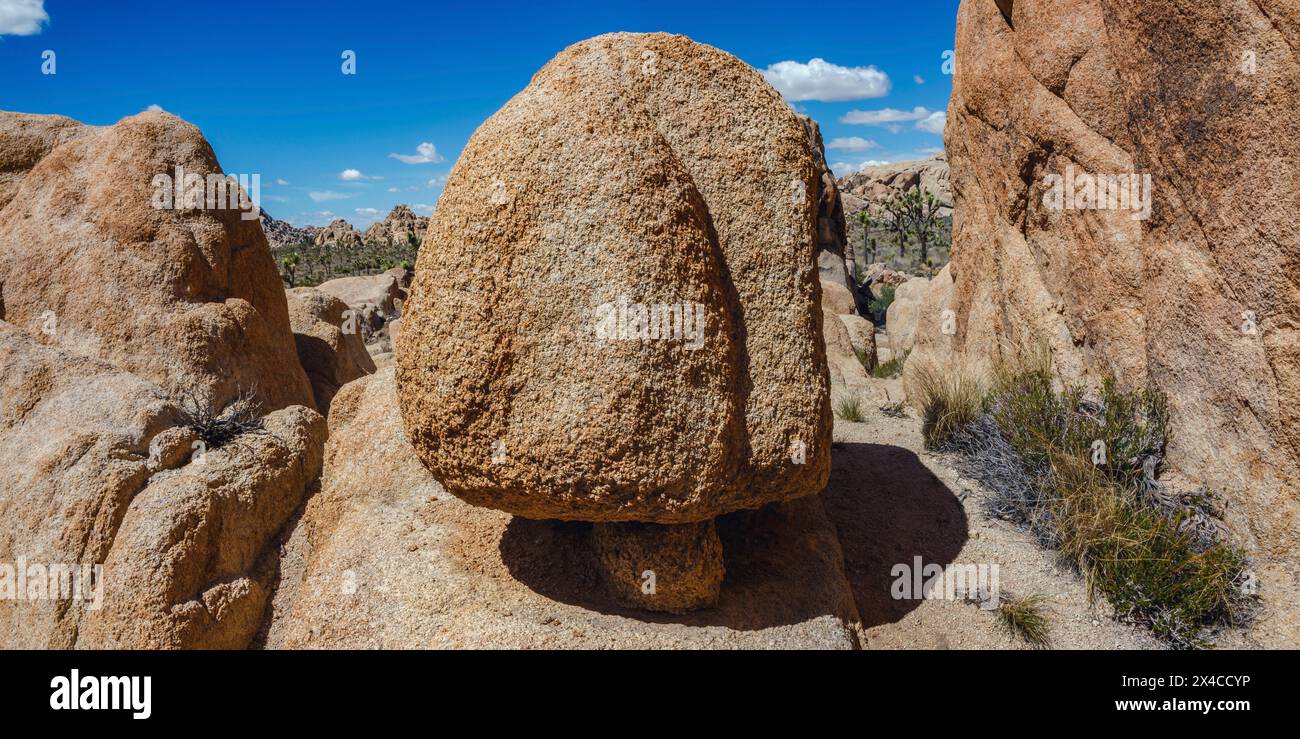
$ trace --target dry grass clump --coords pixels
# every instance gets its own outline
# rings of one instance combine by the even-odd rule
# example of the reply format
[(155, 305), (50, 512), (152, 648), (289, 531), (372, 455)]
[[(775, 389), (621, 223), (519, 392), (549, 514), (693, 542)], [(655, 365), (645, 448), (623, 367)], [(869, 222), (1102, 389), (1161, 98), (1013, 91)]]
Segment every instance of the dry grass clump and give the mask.
[(852, 422), (862, 422), (865, 418), (865, 414), (861, 400), (857, 395), (850, 394), (844, 395), (835, 401), (834, 410), (835, 414), (844, 420)]
[(997, 368), (991, 390), (975, 420), (960, 423), (970, 410), (969, 393), (951, 388), (952, 380), (931, 376), (919, 382), (928, 429), (926, 440), (962, 454), (961, 468), (993, 492), (987, 503), (990, 514), (1023, 524), (1044, 544), (1078, 567), (1093, 594), (1106, 597), (1119, 618), (1146, 626), (1162, 641), (1179, 648), (1208, 646), (1213, 629), (1249, 622), (1256, 603), (1243, 589), (1249, 564), (1243, 552), (1225, 541), (1219, 530), (1197, 524), (1213, 518), (1212, 495), (1174, 495), (1157, 480), (1169, 434), (1166, 398), (1150, 391), (1122, 391), (1108, 379), (1094, 398), (1079, 387), (1056, 388), (1049, 363), (1031, 356), (1028, 362)]
[(887, 361), (876, 364), (870, 371), (871, 376), (878, 379), (891, 379), (899, 377), (901, 374), (909, 352), (902, 352), (901, 354), (897, 353), (891, 354), (891, 358)]
[(1013, 638), (1018, 637), (1035, 649), (1051, 649), (1050, 624), (1044, 608), (1044, 598), (1039, 595), (1020, 597), (1009, 594), (1001, 596), (997, 612), (999, 623)]
[(984, 387), (974, 372), (964, 368), (944, 372), (925, 365), (915, 373), (914, 395), (922, 418), (922, 432), (927, 448), (941, 448), (949, 441), (957, 430), (974, 422), (981, 414), (984, 398)]

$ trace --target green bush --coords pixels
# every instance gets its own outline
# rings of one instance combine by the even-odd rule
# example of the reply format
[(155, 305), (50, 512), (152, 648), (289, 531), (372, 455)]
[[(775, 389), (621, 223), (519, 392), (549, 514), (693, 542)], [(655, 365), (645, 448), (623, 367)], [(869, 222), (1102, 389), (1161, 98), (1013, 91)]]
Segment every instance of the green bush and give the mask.
[(984, 415), (949, 435), (943, 447), (963, 453), (962, 469), (992, 490), (988, 506), (995, 515), (1019, 521), (1081, 570), (1092, 596), (1104, 596), (1120, 619), (1143, 625), (1164, 642), (1178, 648), (1208, 647), (1213, 629), (1249, 622), (1255, 607), (1254, 598), (1243, 591), (1250, 564), (1240, 548), (1197, 529), (1194, 522), (1212, 514), (1204, 495), (1179, 496), (1165, 490), (1156, 478), (1169, 434), (1166, 399), (1157, 392), (1120, 390), (1107, 379), (1094, 399), (1078, 386), (1057, 390), (1047, 363), (997, 372), (993, 390), (984, 400)]

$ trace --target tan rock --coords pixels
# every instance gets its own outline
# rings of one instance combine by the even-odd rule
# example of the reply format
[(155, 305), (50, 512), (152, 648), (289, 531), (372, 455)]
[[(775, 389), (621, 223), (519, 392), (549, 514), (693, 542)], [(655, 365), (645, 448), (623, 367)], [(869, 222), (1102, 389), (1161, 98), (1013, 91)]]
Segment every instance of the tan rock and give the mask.
[[(948, 351), (985, 356), (1003, 345), (1047, 345), (1063, 378), (1091, 383), (1113, 374), (1124, 387), (1154, 387), (1168, 395), (1173, 430), (1164, 479), (1180, 486), (1206, 485), (1223, 494), (1232, 533), (1256, 554), (1256, 573), (1266, 610), (1260, 637), (1271, 646), (1300, 646), (1300, 604), (1291, 578), (1300, 565), (1300, 372), (1300, 290), (1294, 278), (1300, 245), (1295, 238), (1300, 174), (1300, 67), (1295, 55), (1300, 9), (1284, 0), (1242, 4), (1213, 0), (1142, 0), (1122, 5), (1091, 0), (1072, 3), (1008, 2), (1009, 19), (992, 3), (964, 2), (958, 14), (954, 87), (946, 135), (956, 201), (951, 271), (955, 337), (920, 331), (916, 351), (923, 359), (941, 361)], [(1150, 175), (1151, 212), (1144, 221), (1140, 209), (1058, 208), (1050, 176)]]
[[(886, 328), (892, 350), (900, 354), (910, 352), (915, 342), (920, 316), (923, 311), (920, 300), (930, 285), (930, 280), (922, 277), (915, 277), (895, 287), (894, 297), (886, 312)], [(932, 312), (934, 308), (927, 306), (924, 310)], [(933, 326), (938, 327), (937, 320)]]
[(877, 363), (876, 333), (874, 324), (860, 315), (842, 315), (837, 316), (847, 331), (850, 342), (854, 350), (867, 358), (866, 370), (873, 369)]
[[(825, 486), (831, 422), (816, 268), (816, 174), (802, 123), (753, 68), (716, 49), (666, 34), (612, 34), (582, 42), (561, 53), (472, 137), (451, 174), (422, 249), (397, 349), (399, 398), (414, 448), (447, 490), (471, 502), (538, 518), (679, 523), (703, 520), (735, 509), (812, 494)], [(681, 340), (601, 340), (595, 331), (596, 317), (622, 304), (699, 305), (706, 315), (702, 343), (693, 351)], [(806, 464), (791, 463), (791, 448), (799, 442), (807, 448)]]
[[(254, 387), (267, 410), (312, 403), (311, 389), (295, 355), (280, 279), (258, 220), (243, 220), (239, 209), (214, 207), (182, 210), (153, 207), (155, 175), (173, 175), (177, 166), (198, 175), (222, 171), (199, 130), (170, 114), (150, 112), (126, 118), (111, 127), (86, 127), (45, 153), (22, 178), (0, 214), (0, 317), (23, 328), (38, 340), (84, 356), (103, 359), (160, 386), (168, 395), (210, 397), (218, 407)], [(0, 113), (0, 129), (38, 125), (22, 114)], [(47, 125), (67, 137), (74, 128), (59, 117)], [(42, 149), (34, 144), (23, 165)]]
[(267, 648), (848, 648), (857, 646), (857, 616), (834, 528), (817, 497), (723, 517), (716, 526), (726, 554), (727, 574), (717, 608), (680, 616), (658, 616), (649, 621), (605, 596), (590, 545), (590, 524), (531, 521), (465, 503), (444, 491), (422, 464), (404, 436), (391, 369), (345, 385), (333, 402), (322, 487), (283, 542), (278, 586), (264, 643)]
[(845, 214), (837, 183), (825, 160), (824, 147), (819, 125), (809, 116), (798, 114), (806, 130), (809, 148), (816, 170), (817, 195), (817, 259), (820, 277), (823, 282), (833, 282), (851, 289), (853, 285), (854, 263), (852, 250), (847, 249)]
[(591, 530), (596, 563), (615, 600), (627, 606), (668, 613), (684, 613), (717, 605), (725, 571), (722, 544), (718, 537), (713, 518), (706, 521), (684, 524), (660, 524), (633, 522), (596, 523)]
[(16, 192), (19, 184), (29, 171), (45, 156), (58, 145), (89, 130), (85, 125), (64, 116), (26, 114), (0, 111), (0, 208), (4, 207)]
[(824, 331), (827, 360), (833, 391), (839, 393), (846, 391), (854, 392), (862, 389), (870, 384), (870, 377), (865, 367), (854, 351), (854, 345), (846, 326), (837, 315), (828, 309), (824, 309)]
[(317, 409), (326, 414), (333, 397), (343, 385), (375, 370), (375, 366), (362, 339), (359, 323), (355, 320), (348, 321), (348, 305), (341, 300), (313, 288), (294, 288), (286, 291), (291, 325), (300, 361), (312, 385)]
[(308, 483), (319, 474), (325, 421), (301, 406), (278, 411), (265, 418), (266, 433), (246, 433), (229, 446), (205, 451), (194, 433), (180, 425), (181, 411), (165, 399), (161, 389), (110, 364), (40, 344), (7, 322), (0, 321), (0, 521), (0, 562), (17, 563), (19, 558), (44, 568), (102, 566), (102, 581), (88, 576), (82, 598), (0, 599), (0, 646), (7, 648), (113, 648), (244, 647), (256, 633), (266, 599), (267, 574), (258, 567), (264, 548), (302, 498)]
[(851, 291), (841, 283), (821, 280), (823, 307), (838, 315), (848, 315), (856, 313), (856, 306), (854, 297)]
[(354, 310), (363, 311), (369, 306), (376, 308), (379, 315), (385, 318), (398, 312), (402, 295), (402, 289), (396, 275), (387, 272), (377, 275), (345, 277), (326, 281), (316, 288), (322, 292), (340, 299)]

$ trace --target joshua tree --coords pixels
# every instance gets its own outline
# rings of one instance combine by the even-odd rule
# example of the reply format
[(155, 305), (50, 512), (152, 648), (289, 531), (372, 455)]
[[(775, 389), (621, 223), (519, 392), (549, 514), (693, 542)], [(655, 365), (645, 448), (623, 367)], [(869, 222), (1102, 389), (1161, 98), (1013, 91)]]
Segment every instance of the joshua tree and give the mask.
[(296, 272), (300, 259), (298, 252), (294, 252), (281, 259), (281, 266), (284, 278), (290, 288), (295, 287), (296, 277)]
[(909, 207), (904, 195), (892, 197), (880, 203), (883, 217), (883, 224), (893, 233), (898, 245), (900, 258), (905, 257), (905, 250), (911, 226)]
[(928, 249), (930, 244), (937, 241), (941, 225), (939, 212), (943, 205), (933, 194), (921, 190), (919, 186), (904, 193), (898, 200), (903, 210), (904, 218), (910, 231), (916, 236), (920, 246), (920, 258), (922, 263), (928, 263)]
[(874, 223), (871, 217), (869, 210), (865, 209), (858, 213), (858, 217), (863, 227), (863, 255), (865, 260), (869, 263), (873, 260), (874, 240), (869, 239), (869, 231)]

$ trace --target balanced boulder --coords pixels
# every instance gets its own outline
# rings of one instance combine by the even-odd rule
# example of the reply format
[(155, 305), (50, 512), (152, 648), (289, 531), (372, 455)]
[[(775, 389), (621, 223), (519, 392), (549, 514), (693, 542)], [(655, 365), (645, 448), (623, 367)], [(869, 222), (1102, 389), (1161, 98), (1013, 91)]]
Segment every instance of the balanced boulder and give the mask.
[[(532, 518), (672, 524), (698, 523), (727, 512), (817, 493), (828, 479), (831, 419), (816, 256), (818, 175), (804, 126), (782, 98), (749, 66), (716, 49), (666, 34), (610, 34), (566, 49), (474, 134), (452, 172), (421, 250), (397, 348), (398, 398), (413, 447), (441, 484), (467, 501)], [(613, 577), (640, 579), (630, 569)]]

